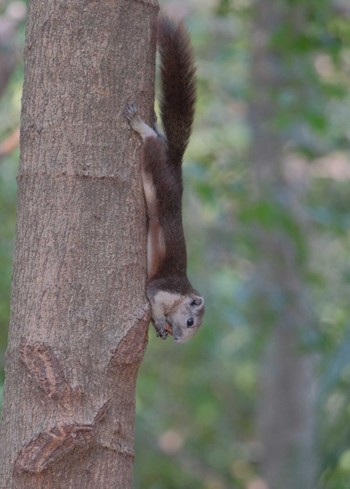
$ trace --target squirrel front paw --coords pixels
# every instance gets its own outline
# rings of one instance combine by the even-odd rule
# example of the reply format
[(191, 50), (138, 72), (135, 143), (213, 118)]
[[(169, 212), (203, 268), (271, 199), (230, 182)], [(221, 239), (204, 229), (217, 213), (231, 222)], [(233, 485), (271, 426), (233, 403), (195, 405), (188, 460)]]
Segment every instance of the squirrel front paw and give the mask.
[(162, 320), (161, 322), (154, 322), (154, 326), (156, 331), (156, 336), (161, 338), (162, 339), (166, 339), (168, 336), (168, 332), (166, 331), (165, 324)]
[(131, 102), (126, 105), (124, 109), (124, 115), (129, 122), (130, 124), (138, 115), (138, 111), (135, 102)]
[(133, 102), (126, 104), (123, 112), (124, 116), (127, 120), (131, 128), (140, 135), (144, 141), (147, 137), (153, 137), (157, 138), (157, 134), (154, 129), (147, 125), (141, 118), (138, 112), (137, 105)]

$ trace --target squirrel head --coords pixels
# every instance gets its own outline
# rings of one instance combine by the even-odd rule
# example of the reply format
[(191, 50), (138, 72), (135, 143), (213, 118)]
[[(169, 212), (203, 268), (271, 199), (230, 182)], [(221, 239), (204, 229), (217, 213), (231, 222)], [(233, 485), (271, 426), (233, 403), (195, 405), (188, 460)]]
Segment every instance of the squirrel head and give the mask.
[(182, 296), (180, 300), (176, 302), (166, 316), (166, 321), (168, 326), (165, 330), (173, 336), (175, 342), (179, 343), (183, 343), (189, 340), (196, 332), (201, 325), (205, 309), (204, 306), (204, 299), (195, 292), (185, 296)]

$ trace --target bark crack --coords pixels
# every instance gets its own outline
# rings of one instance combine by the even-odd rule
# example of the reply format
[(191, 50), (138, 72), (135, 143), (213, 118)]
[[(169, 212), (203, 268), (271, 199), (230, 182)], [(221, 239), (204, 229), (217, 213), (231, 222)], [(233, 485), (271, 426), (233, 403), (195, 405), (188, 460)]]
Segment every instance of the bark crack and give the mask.
[(38, 177), (42, 177), (56, 179), (66, 178), (67, 179), (75, 179), (98, 180), (108, 180), (126, 183), (130, 180), (120, 175), (111, 175), (113, 174), (105, 175), (94, 175), (83, 173), (70, 173), (66, 172), (56, 173), (46, 172), (42, 172), (28, 173), (26, 172), (17, 174), (17, 181), (18, 183), (24, 180), (33, 180)]
[(101, 446), (106, 449), (109, 450), (119, 453), (121, 455), (126, 458), (131, 458), (133, 461), (135, 457), (135, 453), (134, 449), (126, 445), (118, 443), (112, 444), (108, 443), (104, 442), (106, 443), (101, 443)]

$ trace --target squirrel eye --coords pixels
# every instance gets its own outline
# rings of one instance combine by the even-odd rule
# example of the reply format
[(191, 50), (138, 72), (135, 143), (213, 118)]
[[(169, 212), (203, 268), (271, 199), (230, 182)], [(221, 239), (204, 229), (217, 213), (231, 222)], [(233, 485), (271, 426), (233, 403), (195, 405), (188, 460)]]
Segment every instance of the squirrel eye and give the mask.
[(193, 326), (194, 322), (193, 318), (189, 318), (187, 321), (187, 327), (189, 327)]

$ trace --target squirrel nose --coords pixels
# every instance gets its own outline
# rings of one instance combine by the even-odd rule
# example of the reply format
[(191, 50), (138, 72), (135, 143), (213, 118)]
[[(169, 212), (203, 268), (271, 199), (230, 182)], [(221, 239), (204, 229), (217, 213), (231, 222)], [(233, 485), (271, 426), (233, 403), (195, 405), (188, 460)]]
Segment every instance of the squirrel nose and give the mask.
[(181, 331), (180, 329), (179, 331), (179, 328), (173, 326), (173, 339), (176, 341), (180, 340), (182, 336)]

